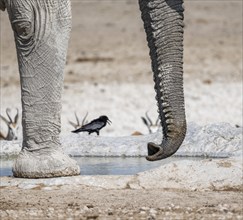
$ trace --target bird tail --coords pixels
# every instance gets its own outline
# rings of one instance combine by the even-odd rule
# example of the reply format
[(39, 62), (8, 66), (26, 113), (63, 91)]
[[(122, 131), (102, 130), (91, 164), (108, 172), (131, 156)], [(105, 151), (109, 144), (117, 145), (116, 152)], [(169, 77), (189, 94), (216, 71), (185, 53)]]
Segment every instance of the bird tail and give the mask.
[(80, 129), (77, 129), (73, 131), (70, 132), (76, 133), (84, 131), (82, 128), (78, 128)]

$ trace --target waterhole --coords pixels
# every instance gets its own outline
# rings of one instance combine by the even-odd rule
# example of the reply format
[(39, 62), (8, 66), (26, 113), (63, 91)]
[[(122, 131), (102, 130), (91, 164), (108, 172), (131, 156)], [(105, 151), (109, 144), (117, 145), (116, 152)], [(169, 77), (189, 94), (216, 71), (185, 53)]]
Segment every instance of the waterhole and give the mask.
[[(80, 167), (81, 175), (131, 175), (148, 170), (152, 169), (164, 164), (174, 162), (181, 160), (199, 160), (203, 158), (194, 158), (176, 157), (171, 157), (163, 160), (152, 162), (147, 161), (144, 157), (72, 157), (76, 160)], [(0, 176), (12, 176), (12, 168), (14, 157), (10, 159), (0, 159)]]

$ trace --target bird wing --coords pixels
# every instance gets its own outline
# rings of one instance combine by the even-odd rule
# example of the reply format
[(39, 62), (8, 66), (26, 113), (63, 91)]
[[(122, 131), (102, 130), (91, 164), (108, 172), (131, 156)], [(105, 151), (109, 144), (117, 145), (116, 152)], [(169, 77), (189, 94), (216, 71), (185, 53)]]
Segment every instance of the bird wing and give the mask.
[(87, 124), (82, 126), (81, 129), (84, 130), (94, 130), (102, 128), (105, 124), (105, 122), (98, 120), (95, 120), (91, 121), (91, 122)]

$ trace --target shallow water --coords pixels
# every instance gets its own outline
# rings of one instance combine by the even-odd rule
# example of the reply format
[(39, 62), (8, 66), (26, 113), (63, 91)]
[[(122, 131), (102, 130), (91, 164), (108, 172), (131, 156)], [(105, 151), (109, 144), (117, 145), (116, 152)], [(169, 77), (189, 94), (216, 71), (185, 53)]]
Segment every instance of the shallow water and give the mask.
[[(167, 163), (174, 162), (180, 160), (199, 160), (203, 158), (195, 158), (175, 157), (171, 157), (164, 160), (152, 162), (147, 161), (145, 158), (141, 157), (73, 157), (78, 163), (80, 167), (81, 171), (81, 175), (131, 175), (151, 169)], [(0, 176), (12, 176), (12, 169), (13, 159), (0, 159)]]

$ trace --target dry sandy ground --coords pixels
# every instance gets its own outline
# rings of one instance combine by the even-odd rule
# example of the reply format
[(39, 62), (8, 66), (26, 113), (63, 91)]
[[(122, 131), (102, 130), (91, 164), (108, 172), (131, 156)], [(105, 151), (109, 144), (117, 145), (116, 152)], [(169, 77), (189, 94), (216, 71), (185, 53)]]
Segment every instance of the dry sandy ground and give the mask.
[(1, 203), (0, 215), (1, 219), (152, 219), (221, 219), (242, 219), (242, 194), (238, 192), (226, 191), (222, 192), (204, 192), (186, 191), (164, 190), (134, 190), (130, 189), (116, 190), (109, 190), (86, 187), (79, 187), (65, 188), (61, 187), (54, 190), (41, 190), (38, 188), (29, 190), (13, 189), (1, 189), (0, 205)]
[[(116, 131), (107, 129), (107, 134), (112, 131), (114, 135), (130, 133), (135, 130), (146, 131), (141, 122), (140, 116), (147, 110), (151, 108), (156, 112), (156, 106), (153, 98), (151, 70), (147, 47), (137, 2), (133, 0), (87, 1), (72, 1), (73, 9), (73, 27), (69, 47), (65, 78), (63, 113), (63, 126), (65, 131), (71, 129), (68, 122), (76, 111), (83, 115), (88, 111), (90, 119), (100, 114), (108, 114), (113, 120), (113, 125), (125, 121)], [(107, 190), (87, 187), (63, 188), (48, 191), (37, 189), (26, 190), (14, 188), (2, 188), (0, 192), (0, 211), (2, 219), (57, 219), (57, 217), (75, 219), (202, 219), (243, 219), (242, 206), (242, 191), (214, 191), (204, 192), (161, 190), (134, 190), (130, 189), (116, 190)], [(242, 125), (242, 24), (242, 1), (185, 1), (185, 54), (184, 59), (186, 103), (188, 118), (193, 121), (200, 122), (208, 124), (214, 120), (228, 122)], [(20, 107), (20, 101), (19, 82), (14, 43), (12, 34), (6, 13), (0, 12), (1, 74), (1, 113), (8, 107)], [(79, 94), (81, 98), (71, 99)], [(127, 124), (136, 124), (139, 128)], [(154, 119), (157, 113), (152, 113)]]

